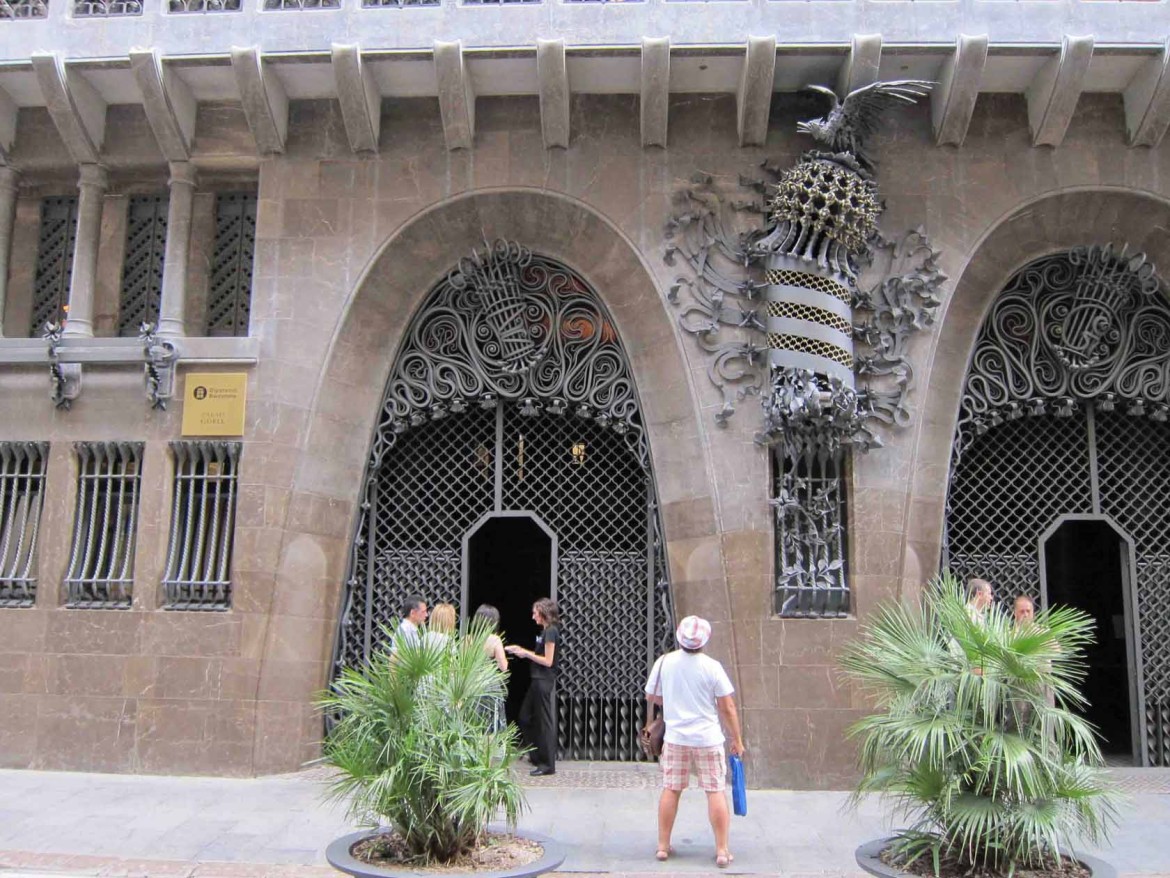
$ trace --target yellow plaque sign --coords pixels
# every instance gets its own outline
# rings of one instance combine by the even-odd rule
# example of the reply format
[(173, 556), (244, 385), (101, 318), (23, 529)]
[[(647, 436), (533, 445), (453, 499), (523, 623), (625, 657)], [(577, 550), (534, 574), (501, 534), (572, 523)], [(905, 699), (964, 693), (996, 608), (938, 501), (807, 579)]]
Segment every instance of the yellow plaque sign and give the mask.
[(247, 373), (189, 372), (185, 376), (182, 434), (186, 436), (242, 436), (244, 431)]

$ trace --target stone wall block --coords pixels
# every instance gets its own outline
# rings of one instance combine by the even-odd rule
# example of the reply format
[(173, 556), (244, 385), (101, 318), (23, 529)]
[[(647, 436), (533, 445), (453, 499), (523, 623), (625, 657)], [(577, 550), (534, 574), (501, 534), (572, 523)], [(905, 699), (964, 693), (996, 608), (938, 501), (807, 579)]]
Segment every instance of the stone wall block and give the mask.
[(141, 652), (143, 614), (131, 611), (77, 610), (62, 609), (50, 613), (46, 635), (46, 645), (66, 645), (70, 653), (80, 655), (127, 655)]
[(27, 768), (35, 759), (38, 746), (37, 727), (38, 698), (34, 696), (0, 693), (0, 768)]
[(274, 570), (279, 562), (283, 532), (277, 528), (251, 528), (237, 527), (233, 549), (233, 570), (262, 572)]
[(724, 573), (720, 539), (709, 537), (701, 537), (687, 540), (668, 540), (668, 554), (672, 581), (699, 581), (722, 580)]
[(37, 701), (37, 754), (30, 767), (42, 770), (77, 770), (127, 772), (135, 768), (133, 741), (137, 716), (137, 703), (130, 699), (69, 695), (41, 696)]
[(239, 655), (241, 640), (241, 621), (238, 615), (221, 613), (197, 613), (170, 612), (146, 614), (142, 627), (140, 654), (166, 656), (222, 657)]

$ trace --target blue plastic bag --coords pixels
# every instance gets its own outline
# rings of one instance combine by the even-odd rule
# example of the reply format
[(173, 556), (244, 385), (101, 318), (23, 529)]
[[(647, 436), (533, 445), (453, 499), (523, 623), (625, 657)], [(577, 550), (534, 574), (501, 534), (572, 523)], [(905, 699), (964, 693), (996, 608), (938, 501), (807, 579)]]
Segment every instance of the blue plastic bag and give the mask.
[(736, 816), (747, 816), (746, 783), (744, 768), (741, 758), (735, 755), (729, 755), (728, 760), (732, 791), (733, 811)]

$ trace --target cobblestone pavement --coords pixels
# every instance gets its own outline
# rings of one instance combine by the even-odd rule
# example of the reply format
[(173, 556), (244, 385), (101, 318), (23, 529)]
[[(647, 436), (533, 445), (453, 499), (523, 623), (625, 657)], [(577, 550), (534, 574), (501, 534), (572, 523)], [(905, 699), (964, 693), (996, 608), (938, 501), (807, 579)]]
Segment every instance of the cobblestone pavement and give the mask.
[[(341, 809), (322, 803), (325, 771), (316, 769), (291, 775), (250, 779), (133, 776), (0, 770), (0, 878), (46, 878), (51, 874), (116, 878), (322, 878), (335, 875), (322, 858), (327, 842), (351, 829)], [(776, 874), (798, 878), (854, 878), (858, 873), (852, 859), (855, 846), (887, 830), (876, 801), (847, 812), (844, 792), (749, 791), (749, 816), (732, 820), (732, 846), (737, 858), (731, 869), (716, 873), (702, 795), (695, 790), (684, 795), (674, 840), (676, 855), (665, 865), (653, 861), (657, 772), (653, 766), (563, 763), (554, 778), (524, 779), (531, 807), (520, 827), (555, 837), (567, 845), (568, 856), (561, 871), (577, 873), (574, 878), (604, 874), (643, 878), (737, 873)], [(1170, 770), (1116, 769), (1113, 776), (1131, 797), (1111, 848), (1100, 853), (1124, 874), (1146, 878), (1170, 878)]]

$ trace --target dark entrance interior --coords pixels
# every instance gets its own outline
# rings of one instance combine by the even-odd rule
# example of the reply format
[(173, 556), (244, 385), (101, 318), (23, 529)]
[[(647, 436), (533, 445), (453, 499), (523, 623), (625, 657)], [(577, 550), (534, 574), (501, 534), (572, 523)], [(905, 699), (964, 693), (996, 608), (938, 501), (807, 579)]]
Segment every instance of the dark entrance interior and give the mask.
[[(552, 540), (531, 518), (522, 515), (491, 518), (470, 538), (468, 546), (468, 614), (484, 603), (494, 605), (501, 612), (500, 632), (505, 643), (533, 648), (537, 629), (532, 619), (532, 605), (538, 598), (550, 596), (552, 583)], [(508, 720), (515, 721), (530, 679), (530, 662), (509, 657), (510, 677), (506, 710)]]
[(1087, 649), (1088, 673), (1082, 689), (1089, 703), (1083, 712), (1085, 717), (1099, 729), (1103, 739), (1102, 748), (1106, 754), (1130, 757), (1132, 752), (1129, 667), (1124, 602), (1127, 556), (1123, 540), (1105, 521), (1066, 521), (1048, 540), (1045, 549), (1048, 605), (1068, 605), (1082, 610), (1094, 618), (1096, 642)]

